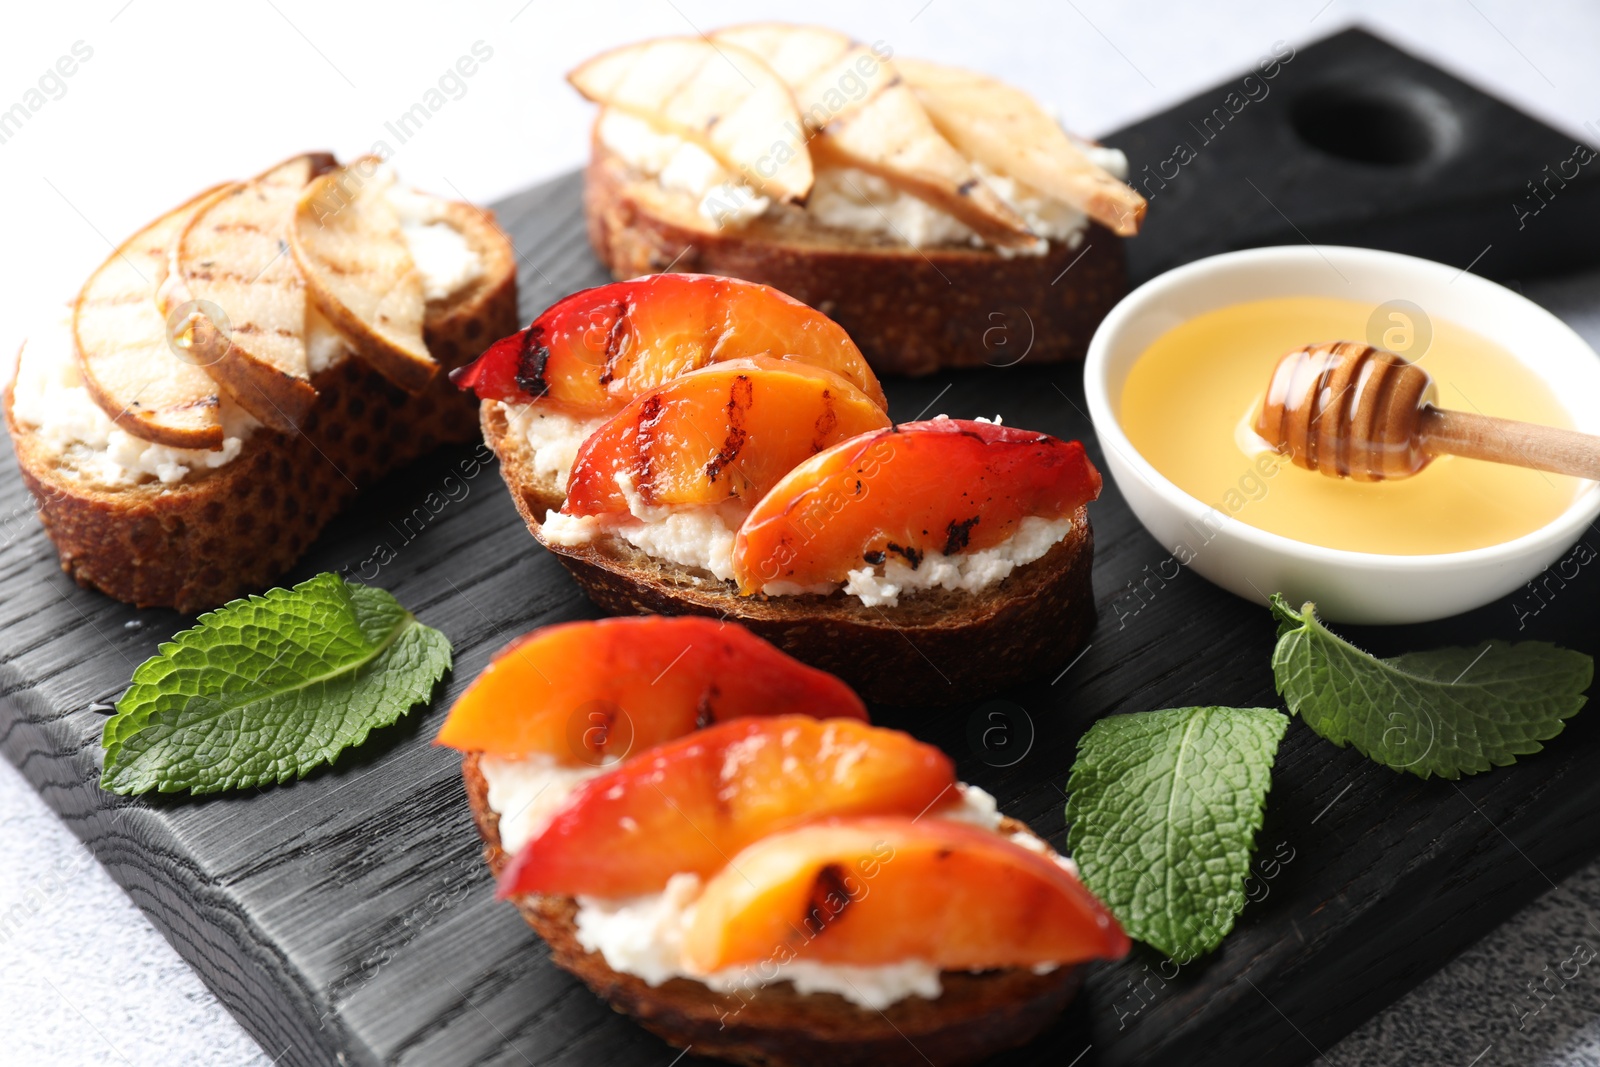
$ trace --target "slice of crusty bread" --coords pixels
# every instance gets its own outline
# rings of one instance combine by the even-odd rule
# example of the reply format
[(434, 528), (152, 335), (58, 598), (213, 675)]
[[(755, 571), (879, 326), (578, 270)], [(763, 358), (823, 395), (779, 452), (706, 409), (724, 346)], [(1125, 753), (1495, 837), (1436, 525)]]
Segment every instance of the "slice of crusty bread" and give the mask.
[[(587, 951), (577, 942), (575, 920), (577, 905), (573, 898), (530, 895), (514, 900), (522, 915), (549, 945), (554, 962), (579, 978), (610, 1005), (673, 1045), (752, 1067), (868, 1067), (947, 1067), (978, 1062), (998, 1052), (1026, 1044), (1047, 1028), (1077, 991), (1082, 977), (1078, 967), (1062, 967), (1042, 976), (1029, 969), (941, 973), (942, 995), (934, 1001), (912, 996), (881, 1011), (864, 1009), (832, 993), (800, 994), (787, 982), (721, 994), (694, 980), (677, 978), (653, 988), (637, 977), (612, 970), (600, 954)], [(489, 806), (478, 753), (465, 756), (463, 770), (469, 803), (485, 846), (485, 859), (497, 878), (509, 858), (500, 845), (497, 815)], [(999, 829), (1008, 834), (1029, 830), (1025, 824), (1005, 817)]]
[(917, 248), (855, 231), (823, 228), (807, 222), (800, 208), (780, 206), (741, 227), (718, 227), (698, 213), (697, 201), (687, 193), (670, 191), (625, 163), (594, 137), (585, 179), (584, 204), (590, 242), (602, 263), (619, 279), (668, 270), (726, 275), (768, 284), (823, 312), (843, 326), (880, 374), (926, 374), (944, 368), (1082, 359), (1093, 330), (1128, 289), (1122, 239), (1098, 224), (1091, 224), (1079, 248), (1053, 241), (1044, 256), (1004, 256), (990, 249), (956, 246)]
[(733, 619), (803, 661), (836, 674), (871, 701), (893, 705), (944, 704), (968, 700), (1036, 678), (1069, 661), (1086, 642), (1097, 618), (1091, 583), (1093, 537), (1086, 510), (1079, 508), (1070, 534), (1041, 559), (1016, 569), (1007, 579), (977, 594), (934, 589), (905, 595), (895, 607), (868, 607), (845, 594), (739, 597), (734, 583), (718, 580), (706, 572), (652, 558), (619, 537), (602, 537), (583, 547), (551, 545), (542, 538), (542, 519), (565, 500), (552, 477), (536, 473), (526, 439), (510, 430), (504, 406), (486, 400), (480, 409), (485, 439), (499, 458), (501, 473), (529, 530), (557, 555), (593, 602), (612, 614), (698, 614)]
[[(17, 460), (65, 571), (80, 583), (139, 606), (166, 606), (193, 613), (264, 588), (290, 568), (352, 495), (441, 444), (467, 442), (477, 437), (477, 413), (442, 372), (422, 393), (410, 397), (352, 356), (312, 379), (319, 398), (297, 433), (258, 428), (234, 460), (214, 470), (194, 471), (181, 483), (107, 487), (86, 482), (13, 417), (11, 387), (5, 391), (4, 406)], [(429, 349), (445, 371), (473, 359), (486, 344), (517, 329), (515, 253), (489, 213), (465, 204), (451, 204), (446, 215), (482, 258), (484, 273), (449, 299), (428, 305), (425, 334)]]

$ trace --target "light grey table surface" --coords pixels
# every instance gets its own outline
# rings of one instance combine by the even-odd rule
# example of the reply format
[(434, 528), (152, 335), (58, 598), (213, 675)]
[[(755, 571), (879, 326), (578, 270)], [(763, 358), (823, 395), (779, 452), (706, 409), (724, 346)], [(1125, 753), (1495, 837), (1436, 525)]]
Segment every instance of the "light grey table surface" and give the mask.
[[(803, 5), (757, 0), (651, 0), (574, 4), (522, 0), (453, 4), (328, 5), (306, 0), (267, 0), (223, 6), (196, 0), (98, 0), (76, 5), (31, 5), (12, 13), (0, 42), (0, 109), (11, 106), (74, 42), (87, 42), (95, 53), (19, 134), (0, 143), (0, 188), (10, 255), (0, 258), (0, 351), (13, 351), (43, 307), (65, 299), (119, 237), (200, 188), (312, 146), (359, 154), (476, 40), (489, 43), (495, 57), (395, 160), (404, 177), (425, 189), (486, 201), (579, 164), (589, 110), (561, 83), (560, 72), (601, 47), (644, 36), (772, 17), (827, 23), (916, 54), (996, 71), (1055, 104), (1072, 127), (1093, 135), (1157, 111), (1247, 67), (1277, 39), (1300, 45), (1357, 21), (1591, 144), (1600, 139), (1600, 5), (1590, 0), (1295, 0), (1291, 2), (1131, 3), (1120, 0), (1049, 0), (977, 5), (948, 0), (817, 0)], [(95, 1064), (265, 1066), (283, 1050), (258, 1048), (9, 764), (0, 761), (0, 1065)], [(1600, 956), (1581, 968), (1565, 961), (1600, 951), (1600, 862), (1547, 889), (1537, 902), (1337, 1046), (1316, 1050), (1326, 1064), (1600, 1066)], [(1600, 346), (1600, 274), (1529, 289)], [(196, 85), (195, 67), (172, 56), (208, 57), (208, 72), (226, 67), (231, 91)], [(175, 167), (172, 145), (180, 135), (206, 144)]]

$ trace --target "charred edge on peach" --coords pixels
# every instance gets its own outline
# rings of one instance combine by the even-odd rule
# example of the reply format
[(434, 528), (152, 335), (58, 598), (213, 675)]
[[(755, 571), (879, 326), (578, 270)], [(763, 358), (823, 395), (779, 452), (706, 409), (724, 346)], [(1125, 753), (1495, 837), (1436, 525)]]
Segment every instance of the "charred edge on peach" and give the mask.
[(964, 521), (950, 521), (947, 526), (947, 536), (945, 545), (942, 551), (944, 555), (953, 555), (965, 549), (968, 545), (972, 528), (979, 523), (981, 516), (976, 515)]
[(892, 542), (885, 545), (885, 550), (902, 556), (913, 570), (917, 570), (924, 557), (923, 551), (911, 546), (902, 546)]
[(830, 390), (823, 388), (822, 395), (824, 409), (815, 422), (812, 449), (813, 453), (822, 451), (837, 425), (838, 417), (834, 404), (834, 397)]
[(662, 401), (659, 394), (652, 393), (647, 395), (642, 401), (636, 426), (634, 463), (634, 489), (646, 503), (654, 502), (652, 457), (655, 429), (662, 413)]
[(844, 868), (837, 864), (829, 863), (820, 868), (813, 883), (802, 920), (802, 926), (809, 938), (816, 938), (826, 931), (828, 927), (842, 917), (854, 899), (846, 883)]
[(709, 481), (715, 482), (725, 467), (733, 463), (748, 440), (748, 432), (745, 427), (746, 417), (753, 402), (753, 383), (749, 376), (740, 374), (733, 379), (730, 390), (730, 397), (725, 407), (728, 424), (728, 431), (723, 444), (719, 450), (706, 465), (705, 472)]
[(613, 320), (607, 334), (605, 346), (604, 368), (599, 378), (599, 383), (603, 386), (609, 385), (614, 378), (615, 362), (619, 355), (623, 342), (627, 335), (627, 330), (631, 308), (627, 301), (619, 300), (615, 305), (616, 316)]
[(545, 378), (548, 363), (551, 353), (549, 348), (544, 342), (544, 327), (534, 325), (524, 331), (522, 342), (518, 355), (514, 381), (521, 390), (535, 400), (542, 397), (548, 392), (548, 384)]
[(704, 729), (712, 724), (715, 720), (715, 702), (720, 693), (719, 687), (713, 682), (702, 693), (697, 704), (695, 726), (697, 730)]

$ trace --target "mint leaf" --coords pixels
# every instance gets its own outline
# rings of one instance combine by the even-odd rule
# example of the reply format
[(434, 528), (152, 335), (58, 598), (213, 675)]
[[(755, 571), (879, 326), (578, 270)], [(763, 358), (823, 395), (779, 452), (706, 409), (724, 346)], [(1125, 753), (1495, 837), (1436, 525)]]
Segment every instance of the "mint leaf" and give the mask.
[(1260, 827), (1277, 748), (1290, 720), (1282, 712), (1265, 708), (1193, 707), (1107, 717), (1095, 723), (1080, 741), (1069, 783), (1069, 847), (1085, 885), (1107, 905), (1128, 933), (1182, 963), (1213, 950), (1230, 931), (1243, 905), (1255, 834)]
[(385, 590), (345, 583), (337, 574), (322, 574), (294, 587), (237, 600), (199, 618), (197, 627), (181, 632), (135, 670), (131, 684), (103, 729), (105, 756), (101, 787), (125, 795), (149, 791), (202, 793), (283, 782), (302, 776), (428, 699), (434, 685), (451, 664), (451, 647), (442, 633), (421, 624)]
[(1514, 763), (1517, 757), (1538, 752), (1584, 704), (1593, 675), (1592, 657), (1545, 643), (1489, 641), (1475, 648), (1447, 648), (1379, 660), (1326, 630), (1309, 602), (1297, 612), (1275, 593), (1270, 604), (1280, 628), (1272, 662), (1277, 688), (1289, 707), (1317, 733), (1341, 747), (1350, 744), (1373, 761), (1426, 778), (1432, 774), (1451, 779)]

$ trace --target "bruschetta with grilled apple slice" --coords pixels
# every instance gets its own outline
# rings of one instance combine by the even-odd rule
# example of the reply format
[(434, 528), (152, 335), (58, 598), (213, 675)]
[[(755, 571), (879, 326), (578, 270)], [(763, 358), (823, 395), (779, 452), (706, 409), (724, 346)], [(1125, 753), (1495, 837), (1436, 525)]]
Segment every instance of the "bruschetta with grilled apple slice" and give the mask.
[[(600, 386), (605, 361), (588, 363), (553, 325), (573, 313), (565, 302), (455, 376), (459, 384), (481, 391), (483, 428), (528, 528), (565, 564), (592, 600), (611, 613), (703, 614), (735, 619), (798, 657), (839, 675), (872, 700), (895, 704), (952, 703), (1037, 678), (1069, 661), (1085, 643), (1096, 618), (1091, 587), (1092, 537), (1086, 508), (1100, 493), (1101, 478), (1078, 443), (992, 423), (939, 418), (894, 426), (874, 400), (877, 390), (834, 339), (819, 349), (815, 338), (833, 335), (808, 315), (768, 319), (755, 299), (707, 330), (704, 315), (684, 312), (733, 282), (703, 276), (664, 276), (580, 293), (607, 338), (625, 321), (626, 350), (650, 353), (652, 371), (617, 360), (621, 375)], [(740, 352), (739, 358), (703, 363), (706, 337), (715, 351)], [(789, 360), (753, 354), (746, 332)], [(807, 358), (856, 374), (851, 381)], [(665, 341), (648, 334), (649, 323), (667, 331)], [(671, 315), (656, 311), (655, 301), (672, 302)], [(661, 380), (676, 365), (696, 368)]]
[[(400, 188), (386, 169), (340, 168), (325, 153), (307, 153), (270, 169), (257, 179), (209, 191), (158, 219), (106, 259), (62, 320), (45, 323), (24, 345), (4, 406), (18, 463), (65, 570), (81, 583), (133, 604), (199, 611), (265, 588), (289, 569), (353, 494), (442, 443), (470, 441), (477, 433), (476, 412), (449, 383), (446, 373), (517, 325), (515, 259), (509, 242), (485, 211)], [(316, 217), (297, 216), (296, 205), (324, 179), (348, 197)], [(410, 270), (421, 277), (420, 296), (413, 277), (400, 310), (388, 295), (390, 282)], [(313, 267), (339, 278), (305, 277), (292, 243)], [(335, 314), (335, 296), (350, 314)]]
[[(1123, 244), (1143, 223), (1145, 200), (1126, 184), (1123, 154), (1066, 134), (1041, 104), (1001, 82), (945, 67), (901, 59), (884, 40), (868, 44), (824, 27), (764, 23), (713, 30), (705, 42), (663, 38), (616, 50), (580, 66), (568, 80), (598, 105), (584, 192), (589, 239), (602, 263), (619, 279), (670, 270), (716, 273), (771, 284), (838, 320), (880, 372), (919, 374), (944, 368), (1082, 359), (1095, 327), (1127, 289)], [(761, 116), (762, 138), (741, 127), (736, 153), (708, 101), (738, 100), (738, 116)], [(780, 163), (791, 181), (777, 189), (769, 179)], [(713, 57), (695, 67), (686, 57), (707, 52)]]
[[(949, 758), (901, 732), (870, 726), (842, 682), (788, 658), (734, 624), (699, 618), (646, 617), (568, 624), (535, 632), (505, 651), (454, 707), (438, 740), (463, 751), (467, 795), (500, 890), (549, 944), (553, 959), (613, 1006), (676, 1046), (749, 1065), (966, 1064), (1026, 1043), (1051, 1024), (1079, 985), (1079, 963), (1126, 954), (1130, 942), (1106, 909), (1077, 881), (1074, 867), (1022, 823), (1004, 817), (986, 792), (957, 781)], [(565, 720), (598, 692), (628, 701), (626, 718), (639, 724), (628, 744), (595, 763), (593, 750), (543, 726), (528, 732), (520, 722)], [(685, 669), (675, 688), (657, 695), (653, 675), (669, 658)], [(779, 707), (805, 706), (801, 714), (730, 693), (751, 693), (748, 677), (759, 678)], [(711, 712), (696, 720), (686, 715), (697, 690), (713, 696)], [(539, 677), (526, 691), (509, 683)]]

